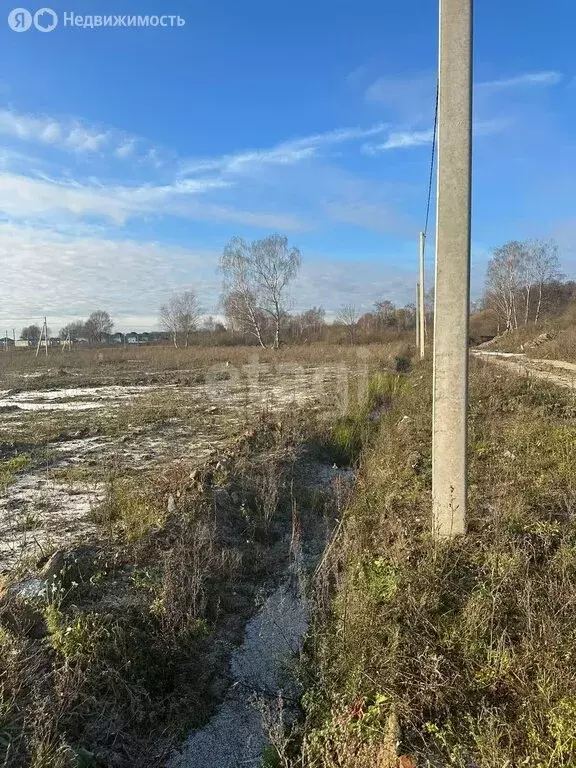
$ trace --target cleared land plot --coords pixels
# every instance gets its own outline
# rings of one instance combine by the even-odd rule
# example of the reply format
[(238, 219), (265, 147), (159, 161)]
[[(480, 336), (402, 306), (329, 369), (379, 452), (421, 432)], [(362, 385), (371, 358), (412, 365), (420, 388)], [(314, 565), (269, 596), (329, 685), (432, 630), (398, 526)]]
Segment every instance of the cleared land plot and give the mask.
[[(250, 425), (257, 413), (288, 410), (293, 406), (328, 406), (347, 390), (349, 371), (346, 365), (297, 366), (291, 363), (269, 364), (251, 363), (240, 366), (222, 366), (205, 371), (203, 382), (190, 385), (116, 385), (18, 390), (18, 377), (13, 375), (14, 388), (0, 392), (0, 572), (10, 570), (57, 548), (106, 534), (94, 521), (95, 511), (105, 502), (109, 485), (118, 477), (152, 471), (156, 473), (173, 464), (185, 462), (192, 471)], [(39, 378), (28, 374), (27, 379), (37, 382)]]

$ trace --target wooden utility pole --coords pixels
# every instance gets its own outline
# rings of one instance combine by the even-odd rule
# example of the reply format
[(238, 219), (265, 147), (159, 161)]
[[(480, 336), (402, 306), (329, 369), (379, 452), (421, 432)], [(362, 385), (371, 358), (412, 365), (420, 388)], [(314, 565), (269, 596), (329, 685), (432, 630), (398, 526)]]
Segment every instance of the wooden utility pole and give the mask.
[(71, 350), (71, 346), (72, 342), (71, 341), (70, 330), (68, 329), (66, 337), (62, 342), (62, 352), (64, 352), (67, 348), (70, 352)]
[(420, 274), (419, 279), (418, 302), (419, 312), (419, 318), (420, 358), (424, 360), (425, 354), (425, 310), (424, 301), (425, 273), (424, 261), (425, 239), (425, 234), (420, 231), (419, 240), (419, 270)]
[(39, 338), (36, 353), (36, 357), (38, 356), (42, 342), (44, 336), (45, 352), (46, 356), (48, 356), (48, 333), (47, 320), (45, 316), (44, 318), (43, 327)]
[(438, 135), (438, 175), (436, 252), (433, 419), (433, 499), (434, 533), (438, 538), (453, 537), (466, 531), (467, 478), (468, 315), (469, 311), (471, 191), (472, 100), (472, 36), (473, 0), (440, 0)]

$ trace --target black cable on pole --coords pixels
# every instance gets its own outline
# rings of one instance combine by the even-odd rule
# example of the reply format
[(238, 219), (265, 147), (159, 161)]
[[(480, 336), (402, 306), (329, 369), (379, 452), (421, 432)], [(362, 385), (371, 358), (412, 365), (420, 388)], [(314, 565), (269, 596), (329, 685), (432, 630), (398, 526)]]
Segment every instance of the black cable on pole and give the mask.
[(438, 112), (439, 82), (437, 79), (435, 106), (435, 112), (433, 134), (433, 138), (431, 158), (427, 202), (425, 225), (424, 230), (425, 241), (426, 243), (426, 238), (428, 226), (431, 201), (433, 178), (437, 134)]

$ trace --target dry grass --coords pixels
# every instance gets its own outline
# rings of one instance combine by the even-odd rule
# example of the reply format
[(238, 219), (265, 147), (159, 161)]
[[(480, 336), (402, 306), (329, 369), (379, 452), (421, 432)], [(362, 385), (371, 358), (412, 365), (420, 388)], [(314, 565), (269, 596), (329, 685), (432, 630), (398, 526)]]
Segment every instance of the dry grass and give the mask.
[[(529, 357), (562, 360), (570, 362), (576, 362), (576, 302), (572, 302), (560, 316), (547, 319), (537, 326), (531, 325), (521, 327), (516, 331), (504, 334), (490, 343), (490, 349), (506, 352), (519, 352), (524, 351)], [(534, 346), (530, 344), (540, 335), (545, 333), (549, 334), (551, 338)]]
[[(285, 346), (278, 350), (238, 346), (231, 347), (197, 346), (181, 349), (165, 346), (108, 347), (99, 349), (76, 348), (67, 353), (55, 348), (50, 350), (48, 357), (38, 356), (31, 350), (12, 350), (2, 355), (1, 386), (31, 389), (71, 385), (80, 387), (90, 381), (97, 383), (148, 383), (156, 379), (162, 381), (165, 374), (174, 374), (181, 383), (197, 383), (209, 371), (221, 371), (227, 362), (234, 367), (257, 362), (264, 364), (279, 365), (290, 363), (311, 367), (320, 363), (341, 362), (354, 363), (363, 352), (373, 356), (379, 345), (343, 345), (318, 342), (304, 345)], [(396, 335), (392, 339), (382, 339), (380, 344), (392, 353), (412, 342), (412, 336), (408, 334)], [(35, 373), (33, 377), (25, 375)]]
[[(100, 512), (104, 528), (109, 526), (111, 543), (87, 553), (78, 552), (81, 568), (74, 559), (61, 573), (47, 596), (28, 601), (0, 594), (0, 765), (10, 768), (103, 768), (108, 766), (150, 768), (164, 765), (170, 748), (184, 738), (187, 731), (202, 724), (226, 689), (228, 659), (231, 648), (241, 641), (245, 623), (253, 612), (258, 588), (285, 572), (288, 548), (275, 546), (290, 531), (294, 504), (292, 466), (303, 440), (316, 428), (313, 413), (277, 416), (264, 414), (259, 422), (231, 447), (229, 455), (192, 474), (184, 463), (147, 477), (110, 477), (110, 497)], [(170, 514), (166, 506), (167, 494), (172, 494), (177, 506)]]
[[(297, 412), (290, 414), (264, 413), (240, 439), (227, 439), (226, 456), (210, 459), (204, 469), (192, 472), (191, 461), (161, 462), (156, 470), (130, 472), (115, 465), (115, 459), (64, 469), (58, 479), (103, 481), (109, 490), (105, 504), (97, 511), (103, 537), (81, 569), (73, 565), (56, 580), (56, 591), (32, 601), (7, 596), (7, 583), (0, 592), (0, 765), (4, 768), (96, 768), (163, 765), (167, 751), (192, 727), (202, 724), (226, 689), (229, 652), (241, 639), (245, 623), (255, 609), (256, 589), (284, 573), (289, 554), (283, 542), (290, 534), (299, 503), (294, 490), (294, 460), (303, 444), (318, 433), (329, 451), (336, 444), (329, 424), (313, 413)], [(0, 445), (7, 481), (22, 467), (12, 458), (25, 450), (35, 463), (49, 439), (97, 434), (119, 436), (131, 430), (153, 429), (176, 416), (188, 419), (187, 405), (176, 389), (170, 400), (158, 402), (153, 393), (111, 415), (95, 412), (22, 417), (19, 428)], [(370, 366), (393, 367), (406, 350), (401, 342), (388, 347), (315, 347), (266, 353), (272, 364), (314, 366), (326, 360), (338, 361), (354, 386)], [(153, 362), (166, 367), (188, 365), (192, 377), (223, 373), (223, 356), (236, 353), (236, 363), (251, 363), (255, 349), (173, 351), (141, 348), (138, 367), (149, 370)], [(80, 352), (73, 384), (96, 382), (102, 369), (88, 351)], [(23, 379), (23, 385), (38, 388), (58, 386), (72, 375), (57, 370), (42, 379)], [(119, 383), (132, 362), (110, 358), (109, 383)], [(386, 401), (388, 382), (371, 389), (370, 408), (379, 408)], [(19, 372), (38, 365), (31, 357)], [(173, 375), (187, 381), (185, 371), (174, 370)], [(240, 417), (235, 431), (245, 427)], [(176, 508), (167, 507), (171, 496)]]
[[(365, 460), (357, 492), (319, 584), (331, 583), (335, 591), (331, 610), (318, 615), (319, 626), (309, 650), (316, 683), (306, 697), (307, 719), (303, 753), (291, 763), (309, 768), (371, 768), (376, 765), (403, 765), (491, 768), (526, 766), (533, 768), (576, 764), (576, 604), (576, 404), (571, 394), (527, 379), (505, 377), (490, 368), (477, 366), (473, 374), (471, 428), (471, 504), (468, 536), (449, 543), (437, 543), (430, 538), (430, 389), (422, 378), (396, 396), (394, 407), (385, 416), (373, 449)], [(399, 738), (392, 755), (382, 746)]]

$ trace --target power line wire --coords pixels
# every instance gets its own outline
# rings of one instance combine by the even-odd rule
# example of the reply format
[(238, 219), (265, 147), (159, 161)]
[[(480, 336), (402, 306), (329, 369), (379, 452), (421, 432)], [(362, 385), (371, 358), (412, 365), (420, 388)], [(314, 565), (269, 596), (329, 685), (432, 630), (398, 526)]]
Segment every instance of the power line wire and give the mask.
[(432, 149), (431, 156), (427, 203), (425, 223), (424, 231), (425, 241), (428, 227), (431, 202), (433, 180), (433, 176), (435, 157), (435, 153), (437, 137), (438, 109), (439, 87), (439, 83), (437, 79), (436, 89), (435, 108)]

